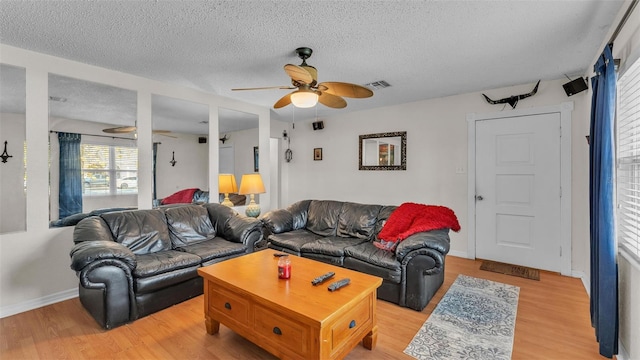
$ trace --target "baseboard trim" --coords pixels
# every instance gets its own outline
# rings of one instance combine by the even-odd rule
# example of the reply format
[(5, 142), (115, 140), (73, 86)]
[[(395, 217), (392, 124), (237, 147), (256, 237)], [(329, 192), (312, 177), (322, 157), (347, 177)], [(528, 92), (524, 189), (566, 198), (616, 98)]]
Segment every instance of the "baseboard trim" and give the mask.
[(463, 251), (450, 250), (448, 254), (448, 255), (463, 258), (469, 258), (467, 252)]
[(589, 280), (584, 272), (580, 271), (572, 270), (571, 275), (571, 276), (576, 278), (580, 278), (583, 285), (586, 291), (588, 296), (590, 296), (590, 285)]
[(631, 360), (630, 356), (627, 352), (619, 338), (618, 343), (618, 354), (616, 355), (616, 359), (619, 360)]
[(78, 297), (78, 289), (75, 288), (44, 296), (43, 297), (25, 301), (18, 304), (0, 307), (0, 318), (3, 318), (52, 304), (73, 298)]

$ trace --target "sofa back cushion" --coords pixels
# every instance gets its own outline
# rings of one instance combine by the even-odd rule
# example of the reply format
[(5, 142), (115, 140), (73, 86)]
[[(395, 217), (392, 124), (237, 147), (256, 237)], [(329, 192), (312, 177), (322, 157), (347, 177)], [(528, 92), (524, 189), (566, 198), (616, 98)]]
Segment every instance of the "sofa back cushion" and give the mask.
[(375, 240), (380, 240), (376, 237), (380, 232), (386, 223), (387, 220), (391, 214), (397, 207), (398, 206), (382, 206), (377, 217), (376, 222), (375, 228), (374, 230)]
[(336, 230), (343, 203), (338, 201), (324, 200), (322, 201), (314, 200), (310, 202), (308, 210), (308, 218), (306, 224), (306, 229), (318, 235), (325, 236), (336, 236)]
[(187, 205), (183, 206), (166, 208), (165, 211), (170, 238), (174, 248), (194, 244), (214, 238), (216, 235), (216, 231), (210, 219), (207, 211), (204, 207), (197, 205)]
[(292, 217), (292, 223), (291, 225), (293, 230), (303, 229), (306, 228), (306, 225), (308, 217), (308, 212), (309, 206), (312, 200), (301, 200), (289, 206), (286, 210), (290, 212)]
[(368, 239), (373, 235), (375, 228), (377, 218), (381, 208), (381, 205), (369, 205), (346, 202), (342, 206), (337, 229), (337, 236), (344, 237), (351, 237), (364, 239)]
[(133, 253), (137, 255), (157, 252), (172, 249), (165, 217), (163, 210), (157, 209), (149, 210), (138, 210), (115, 212), (107, 213), (100, 215), (110, 229), (115, 241), (129, 248)]

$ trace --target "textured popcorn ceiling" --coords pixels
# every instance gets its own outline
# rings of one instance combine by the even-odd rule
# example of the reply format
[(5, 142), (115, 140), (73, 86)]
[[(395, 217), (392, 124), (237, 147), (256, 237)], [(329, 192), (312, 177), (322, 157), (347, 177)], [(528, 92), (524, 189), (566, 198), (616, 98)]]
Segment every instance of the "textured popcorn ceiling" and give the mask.
[[(250, 1), (147, 1), (137, 2), (93, 1), (55, 2), (0, 1), (0, 39), (1, 43), (150, 78), (191, 87), (256, 104), (270, 107), (288, 90), (274, 90), (231, 92), (230, 88), (290, 85), (289, 79), (282, 68), (286, 63), (300, 64), (293, 50), (302, 46), (311, 47), (315, 52), (307, 62), (317, 68), (319, 81), (340, 81), (364, 84), (383, 79), (393, 86), (378, 91), (369, 99), (347, 99), (348, 107), (339, 111), (318, 105), (318, 116), (521, 84), (583, 74), (588, 69), (623, 3), (619, 1)], [(316, 117), (316, 109), (296, 109), (295, 118)], [(292, 106), (274, 111), (274, 117), (290, 120)]]

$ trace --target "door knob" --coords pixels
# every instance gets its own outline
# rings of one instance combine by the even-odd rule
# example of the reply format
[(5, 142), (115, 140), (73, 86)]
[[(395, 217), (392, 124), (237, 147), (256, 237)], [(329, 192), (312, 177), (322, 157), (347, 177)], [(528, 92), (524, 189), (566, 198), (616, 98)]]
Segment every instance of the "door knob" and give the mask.
[(477, 201), (482, 201), (483, 199), (484, 198), (480, 195), (477, 195), (476, 198)]

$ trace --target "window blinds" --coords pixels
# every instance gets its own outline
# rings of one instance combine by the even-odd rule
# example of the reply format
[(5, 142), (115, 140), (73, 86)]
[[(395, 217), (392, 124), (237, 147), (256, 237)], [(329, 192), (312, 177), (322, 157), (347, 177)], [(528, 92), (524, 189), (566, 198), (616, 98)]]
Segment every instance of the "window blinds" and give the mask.
[(640, 261), (640, 60), (636, 60), (634, 64), (619, 78), (618, 83), (617, 143), (617, 164), (617, 191), (618, 209), (617, 220), (619, 248)]

